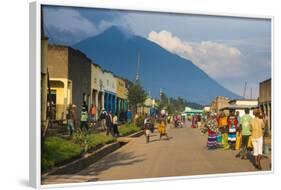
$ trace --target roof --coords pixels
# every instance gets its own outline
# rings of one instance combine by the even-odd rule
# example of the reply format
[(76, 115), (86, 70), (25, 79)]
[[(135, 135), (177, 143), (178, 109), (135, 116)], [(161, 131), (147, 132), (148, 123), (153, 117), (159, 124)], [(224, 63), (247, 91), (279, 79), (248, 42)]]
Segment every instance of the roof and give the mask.
[(223, 108), (219, 109), (221, 110), (225, 110), (238, 109), (244, 109), (248, 108), (251, 109), (258, 108), (258, 104), (257, 106), (251, 105), (231, 105), (227, 106)]
[(270, 82), (271, 80), (271, 78), (268, 79), (261, 82), (260, 83), (260, 84)]
[(229, 101), (230, 104), (230, 102), (243, 101), (259, 101), (256, 99), (233, 99)]

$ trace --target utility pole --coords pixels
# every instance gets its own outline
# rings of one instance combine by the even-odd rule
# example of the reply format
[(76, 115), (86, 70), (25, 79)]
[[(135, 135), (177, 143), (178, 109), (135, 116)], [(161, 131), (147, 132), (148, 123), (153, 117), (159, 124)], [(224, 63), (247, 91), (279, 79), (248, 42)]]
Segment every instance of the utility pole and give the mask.
[(246, 97), (246, 92), (247, 82), (245, 82), (243, 93), (243, 97), (246, 98), (245, 95)]
[(250, 97), (252, 100), (252, 87), (250, 93)]

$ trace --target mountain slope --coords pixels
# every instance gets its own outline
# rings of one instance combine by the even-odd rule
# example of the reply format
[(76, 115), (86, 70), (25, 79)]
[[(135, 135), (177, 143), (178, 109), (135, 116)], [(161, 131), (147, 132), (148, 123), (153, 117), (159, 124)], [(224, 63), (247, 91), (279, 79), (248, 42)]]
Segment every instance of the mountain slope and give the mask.
[(190, 61), (182, 58), (177, 55), (173, 54), (162, 48), (158, 45), (144, 38), (130, 34), (118, 28), (113, 26), (97, 36), (91, 37), (76, 44), (73, 47), (82, 51), (96, 63), (102, 66), (102, 68), (112, 71), (116, 74), (132, 80), (134, 80), (136, 74), (138, 51), (140, 54), (140, 79), (141, 83), (147, 91), (150, 91), (152, 96), (159, 97), (159, 92), (160, 88), (169, 96), (177, 97), (180, 96), (185, 98), (189, 101), (195, 102), (203, 104), (208, 104), (215, 96), (225, 96), (231, 98), (237, 98), (240, 97), (223, 87), (196, 66)]

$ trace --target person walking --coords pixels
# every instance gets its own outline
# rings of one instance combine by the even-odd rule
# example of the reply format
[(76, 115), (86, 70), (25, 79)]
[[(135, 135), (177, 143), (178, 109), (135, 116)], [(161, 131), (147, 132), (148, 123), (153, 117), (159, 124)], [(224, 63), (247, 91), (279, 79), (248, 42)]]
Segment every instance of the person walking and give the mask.
[(259, 118), (260, 116), (260, 111), (261, 110), (257, 109), (255, 111), (254, 109), (254, 114), (255, 118), (251, 120), (250, 125), (251, 134), (252, 138), (253, 150), (254, 161), (255, 159), (254, 165), (257, 169), (261, 170), (262, 169), (261, 164), (260, 162), (262, 158), (263, 148), (263, 131), (265, 127), (265, 124), (263, 120)]
[(113, 137), (114, 136), (113, 131), (113, 119), (111, 111), (110, 110), (107, 114), (105, 120), (106, 118), (106, 135), (108, 136), (110, 133)]
[(228, 118), (228, 139), (230, 146), (231, 149), (234, 150), (235, 150), (236, 137), (236, 133), (238, 125), (238, 122), (236, 117), (235, 114), (234, 110), (232, 110), (231, 109), (230, 114)]
[(73, 109), (71, 104), (70, 103), (68, 110), (68, 112), (66, 116), (67, 120), (67, 128), (69, 132), (69, 133), (71, 137), (75, 129), (74, 128), (74, 116), (73, 112), (72, 108)]
[(84, 129), (85, 127), (88, 132), (88, 113), (85, 107), (83, 107), (81, 112), (80, 119), (80, 129), (83, 130), (83, 127)]
[(239, 152), (236, 156), (237, 158), (246, 159), (246, 157), (248, 153), (247, 147), (250, 135), (251, 135), (250, 126), (251, 120), (252, 122), (252, 118), (249, 114), (250, 111), (249, 108), (246, 108), (245, 110), (245, 114), (241, 117), (240, 121), (241, 131), (242, 139), (242, 143), (241, 148)]
[(222, 146), (224, 150), (225, 150), (229, 149), (228, 136), (228, 128), (227, 117), (225, 113), (225, 112), (222, 111), (219, 116), (219, 118), (218, 127), (221, 134), (222, 142)]
[(118, 123), (118, 118), (116, 114), (113, 116), (113, 135), (114, 137), (118, 137), (119, 136)]
[(207, 117), (207, 121), (205, 127), (207, 128), (208, 134), (207, 147), (209, 150), (213, 150), (217, 148), (217, 137), (218, 127), (217, 127), (218, 125), (216, 117), (214, 113), (208, 113)]
[(158, 127), (158, 131), (160, 135), (160, 141), (162, 137), (162, 136), (166, 136), (168, 140), (169, 138), (167, 134), (165, 121), (162, 120), (159, 125)]
[(146, 119), (145, 117), (144, 124), (144, 132), (146, 139), (146, 143), (150, 143), (149, 142), (151, 131), (151, 122), (149, 117), (147, 117)]
[(89, 112), (91, 124), (91, 126), (92, 124), (94, 128), (96, 124), (96, 114), (97, 110), (96, 105), (91, 104), (91, 107)]
[(104, 132), (106, 129), (106, 119), (107, 113), (103, 107), (99, 118), (99, 119), (101, 122), (101, 127)]

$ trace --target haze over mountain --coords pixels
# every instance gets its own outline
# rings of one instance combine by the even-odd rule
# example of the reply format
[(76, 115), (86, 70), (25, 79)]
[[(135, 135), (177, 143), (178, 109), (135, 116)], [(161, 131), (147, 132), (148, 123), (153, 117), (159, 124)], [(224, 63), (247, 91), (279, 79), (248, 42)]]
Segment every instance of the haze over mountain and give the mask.
[(98, 64), (103, 68), (111, 71), (115, 74), (126, 78), (133, 81), (136, 77), (138, 53), (140, 53), (140, 80), (141, 84), (146, 90), (150, 92), (153, 97), (159, 98), (160, 87), (168, 96), (177, 97), (179, 96), (184, 98), (188, 101), (203, 104), (209, 104), (214, 97), (219, 96), (225, 96), (231, 98), (239, 98), (239, 96), (225, 88), (192, 63), (192, 62), (183, 58), (164, 49), (158, 45), (142, 37), (134, 35), (115, 26), (112, 26), (101, 34), (86, 39), (74, 45), (73, 48), (79, 49), (87, 55), (94, 63)]

